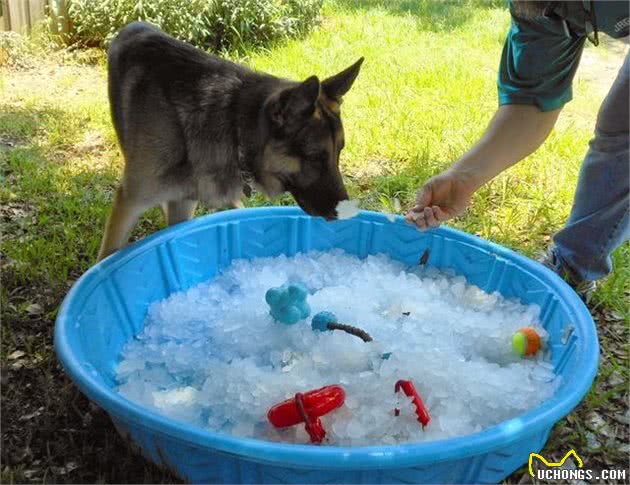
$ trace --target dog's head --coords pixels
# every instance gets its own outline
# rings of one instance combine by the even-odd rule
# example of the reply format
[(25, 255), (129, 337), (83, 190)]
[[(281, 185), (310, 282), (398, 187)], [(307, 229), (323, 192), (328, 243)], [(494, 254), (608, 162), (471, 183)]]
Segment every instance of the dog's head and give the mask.
[(335, 209), (339, 201), (349, 199), (339, 168), (339, 155), (344, 146), (344, 132), (341, 120), (340, 109), (342, 98), (350, 89), (359, 72), (363, 57), (347, 69), (321, 82), (315, 75), (302, 82), (286, 87), (273, 94), (266, 102), (265, 112), (271, 127), (269, 140), (264, 150), (259, 182), (269, 195), (276, 195), (288, 190), (303, 209), (310, 214), (333, 219), (337, 215)]

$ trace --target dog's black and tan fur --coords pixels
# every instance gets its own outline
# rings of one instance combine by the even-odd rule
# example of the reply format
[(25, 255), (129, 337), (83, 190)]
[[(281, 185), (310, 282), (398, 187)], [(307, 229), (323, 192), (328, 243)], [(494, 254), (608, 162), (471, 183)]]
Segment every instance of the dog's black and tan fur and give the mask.
[(148, 24), (134, 23), (123, 28), (109, 49), (109, 95), (113, 121), (125, 160), (125, 167), (121, 183), (117, 190), (99, 254), (99, 260), (125, 245), (140, 215), (149, 208), (161, 205), (169, 225), (190, 219), (198, 200), (212, 207), (238, 206), (244, 190), (244, 180), (251, 178), (255, 186), (271, 197), (288, 190), (306, 212), (331, 219), (336, 217), (335, 207), (339, 201), (348, 198), (338, 166), (339, 154), (344, 144), (344, 134), (339, 111), (342, 96), (349, 90), (359, 71), (363, 58), (346, 70), (321, 82), (314, 75), (302, 82), (294, 82), (255, 72), (241, 66), (207, 54), (185, 43), (175, 40)]

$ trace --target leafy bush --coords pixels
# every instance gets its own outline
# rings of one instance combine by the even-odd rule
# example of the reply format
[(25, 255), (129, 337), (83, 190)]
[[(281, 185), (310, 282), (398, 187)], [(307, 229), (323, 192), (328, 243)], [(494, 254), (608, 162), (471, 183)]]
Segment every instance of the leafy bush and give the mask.
[(67, 41), (88, 46), (106, 46), (123, 26), (135, 20), (144, 20), (154, 24), (175, 37), (202, 48), (217, 50), (242, 50), (247, 47), (261, 47), (280, 39), (304, 34), (318, 22), (323, 0), (98, 0), (72, 0), (67, 12), (73, 27)]
[(318, 22), (323, 0), (286, 0), (282, 1), (264, 0), (221, 0), (214, 3), (215, 7), (212, 12), (211, 23), (213, 27), (211, 34), (211, 45), (215, 50), (228, 49), (241, 49), (247, 46), (264, 46), (279, 38), (297, 36), (305, 33)]
[(0, 67), (7, 66), (17, 68), (26, 68), (31, 67), (33, 58), (35, 53), (35, 47), (28, 36), (23, 36), (15, 32), (10, 31), (8, 32), (0, 32)]

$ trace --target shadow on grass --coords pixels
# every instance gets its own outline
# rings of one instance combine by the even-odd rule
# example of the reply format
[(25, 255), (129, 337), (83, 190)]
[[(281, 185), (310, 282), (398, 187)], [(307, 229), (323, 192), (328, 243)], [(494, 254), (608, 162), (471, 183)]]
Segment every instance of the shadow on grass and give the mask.
[(434, 32), (443, 32), (452, 30), (462, 26), (469, 21), (475, 10), (486, 9), (506, 8), (506, 2), (502, 0), (417, 0), (336, 0), (336, 4), (346, 10), (353, 12), (367, 12), (378, 9), (386, 11), (390, 14), (399, 16), (412, 15), (417, 17), (419, 30)]
[[(83, 116), (56, 108), (45, 106), (39, 109), (12, 106), (0, 115), (0, 138), (2, 153), (0, 160), (0, 179), (4, 182), (0, 188), (0, 201), (11, 209), (1, 211), (4, 238), (2, 243), (5, 262), (4, 277), (15, 276), (14, 284), (21, 285), (36, 280), (50, 287), (64, 286), (68, 279), (74, 279), (94, 263), (105, 221), (110, 209), (113, 192), (118, 182), (119, 172), (116, 163), (119, 157), (114, 146), (102, 139), (91, 145), (81, 141), (86, 132)], [(158, 211), (152, 211), (142, 221), (133, 236), (137, 237), (162, 226)]]
[[(54, 354), (53, 343), (54, 321), (58, 307), (73, 281), (94, 262), (103, 227), (111, 202), (111, 194), (117, 182), (118, 170), (111, 164), (89, 165), (96, 153), (79, 151), (72, 141), (82, 136), (81, 119), (66, 111), (50, 107), (36, 109), (12, 106), (0, 113), (0, 218), (2, 233), (0, 260), (2, 282), (0, 295), (1, 315), (2, 438), (1, 459), (3, 466), (1, 479), (3, 483), (37, 482), (42, 483), (172, 483), (174, 478), (133, 453), (128, 445), (118, 436), (105, 413), (89, 402), (66, 377)], [(155, 230), (160, 215), (155, 213), (140, 224), (139, 233)], [(91, 157), (78, 163), (77, 158)]]

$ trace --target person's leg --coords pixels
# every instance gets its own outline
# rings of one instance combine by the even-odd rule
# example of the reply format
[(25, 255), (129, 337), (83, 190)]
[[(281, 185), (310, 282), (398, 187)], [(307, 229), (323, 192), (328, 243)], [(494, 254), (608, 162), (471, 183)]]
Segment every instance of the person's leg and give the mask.
[(573, 285), (580, 281), (596, 281), (612, 271), (611, 252), (630, 237), (629, 218), (629, 187), (630, 183), (629, 146), (629, 98), (630, 56), (627, 56), (619, 74), (599, 111), (594, 138), (591, 142), (582, 166), (571, 214), (564, 228), (554, 236), (555, 247), (553, 251), (557, 266), (569, 271)]

